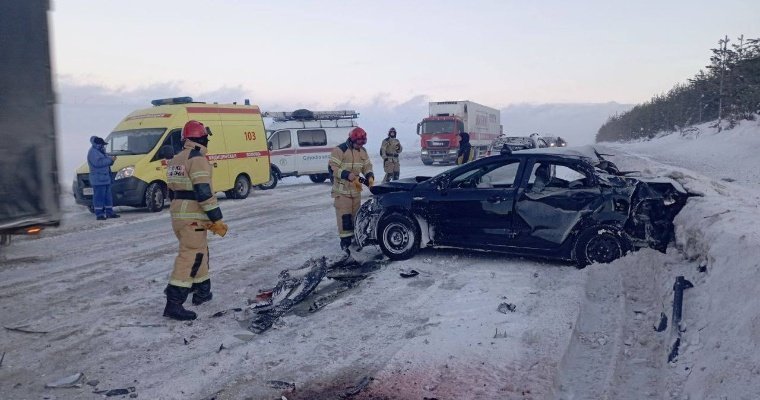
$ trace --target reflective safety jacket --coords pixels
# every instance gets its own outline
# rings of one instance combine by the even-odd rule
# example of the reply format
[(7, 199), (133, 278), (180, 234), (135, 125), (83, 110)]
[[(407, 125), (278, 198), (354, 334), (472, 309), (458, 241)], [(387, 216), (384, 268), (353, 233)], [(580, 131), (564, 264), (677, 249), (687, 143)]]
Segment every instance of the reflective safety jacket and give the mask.
[(402, 151), (402, 147), (399, 140), (396, 138), (388, 137), (384, 139), (381, 145), (380, 154), (384, 161), (388, 159), (394, 161), (398, 161), (398, 156)]
[(353, 197), (359, 197), (361, 193), (353, 182), (348, 181), (349, 173), (353, 173), (357, 178), (362, 174), (367, 178), (374, 177), (372, 169), (372, 164), (366, 151), (363, 147), (358, 150), (354, 149), (351, 141), (347, 141), (332, 150), (329, 162), (329, 167), (333, 177), (332, 197), (344, 196)]
[(183, 150), (168, 162), (167, 180), (171, 202), (170, 209), (172, 218), (176, 220), (187, 220), (216, 221), (222, 219), (222, 214), (211, 186), (212, 178), (212, 168), (205, 155), (207, 151), (206, 147), (186, 139)]

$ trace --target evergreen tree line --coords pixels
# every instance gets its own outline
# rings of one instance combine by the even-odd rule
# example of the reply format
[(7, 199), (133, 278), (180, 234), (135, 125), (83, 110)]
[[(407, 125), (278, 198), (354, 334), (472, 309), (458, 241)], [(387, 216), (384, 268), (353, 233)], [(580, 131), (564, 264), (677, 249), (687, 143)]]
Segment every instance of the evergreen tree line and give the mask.
[(717, 120), (716, 127), (721, 128), (721, 122), (727, 122), (729, 127), (733, 127), (739, 120), (755, 118), (755, 114), (760, 113), (760, 39), (745, 39), (742, 35), (733, 44), (727, 36), (719, 41), (719, 48), (711, 50), (710, 65), (683, 84), (678, 84), (665, 94), (657, 95), (647, 102), (637, 105), (628, 112), (611, 116), (600, 128), (596, 137), (596, 141), (617, 141), (644, 138), (652, 138), (659, 131), (677, 131), (689, 126), (707, 121)]

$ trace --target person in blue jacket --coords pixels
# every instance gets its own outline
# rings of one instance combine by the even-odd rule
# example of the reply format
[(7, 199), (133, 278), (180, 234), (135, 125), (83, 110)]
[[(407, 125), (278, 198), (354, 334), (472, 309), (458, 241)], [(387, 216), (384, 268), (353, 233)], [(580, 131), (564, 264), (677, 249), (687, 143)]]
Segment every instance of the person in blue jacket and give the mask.
[(93, 203), (92, 203), (97, 220), (104, 220), (108, 218), (119, 218), (120, 216), (114, 212), (111, 188), (112, 179), (110, 166), (113, 165), (115, 157), (110, 156), (106, 154), (105, 147), (106, 143), (104, 139), (93, 135), (90, 139), (91, 147), (88, 152), (87, 159), (89, 167), (89, 174), (90, 184), (93, 189)]

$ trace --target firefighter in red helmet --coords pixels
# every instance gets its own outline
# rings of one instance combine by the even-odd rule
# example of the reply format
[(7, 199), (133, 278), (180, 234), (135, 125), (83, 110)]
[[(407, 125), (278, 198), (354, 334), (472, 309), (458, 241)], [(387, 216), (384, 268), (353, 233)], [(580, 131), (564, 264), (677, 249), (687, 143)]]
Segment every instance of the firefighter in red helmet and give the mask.
[(341, 248), (346, 252), (353, 241), (355, 217), (361, 204), (362, 184), (359, 177), (363, 174), (366, 179), (368, 186), (372, 186), (374, 182), (374, 176), (370, 159), (364, 147), (367, 141), (367, 134), (361, 127), (355, 127), (350, 132), (347, 141), (339, 145), (332, 150), (329, 162), (329, 171), (333, 178), (333, 184), (331, 194), (334, 199), (334, 203)]
[(222, 220), (222, 213), (212, 189), (212, 168), (206, 156), (210, 132), (201, 122), (191, 120), (186, 123), (182, 131), (183, 150), (168, 161), (167, 177), (173, 230), (179, 242), (179, 250), (169, 282), (165, 290), (167, 300), (163, 316), (179, 320), (192, 320), (197, 317), (196, 313), (185, 309), (183, 305), (189, 294), (193, 293), (192, 304), (199, 305), (212, 299), (209, 275), (207, 230), (224, 237), (228, 228)]

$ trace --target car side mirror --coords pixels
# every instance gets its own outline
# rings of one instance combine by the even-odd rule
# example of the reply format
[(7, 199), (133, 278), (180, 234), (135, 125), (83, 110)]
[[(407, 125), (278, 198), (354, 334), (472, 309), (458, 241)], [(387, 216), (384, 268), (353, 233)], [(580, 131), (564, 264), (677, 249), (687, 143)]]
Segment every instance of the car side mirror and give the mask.
[(174, 149), (171, 145), (163, 145), (159, 150), (158, 155), (159, 159), (171, 159), (175, 156)]
[(436, 188), (440, 191), (442, 191), (448, 188), (451, 182), (451, 178), (446, 175), (444, 175), (439, 178), (436, 182)]
[(418, 135), (422, 134), (420, 132), (421, 128), (421, 124), (419, 122), (416, 127), (416, 134)]
[(268, 146), (268, 150), (272, 150), (273, 146), (272, 142), (270, 141), (267, 142)]

